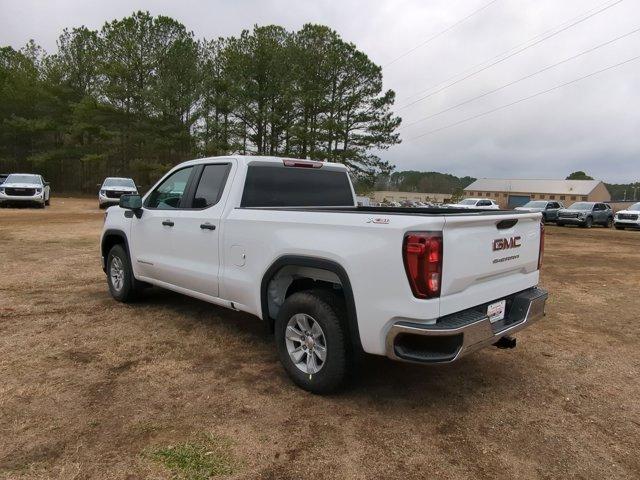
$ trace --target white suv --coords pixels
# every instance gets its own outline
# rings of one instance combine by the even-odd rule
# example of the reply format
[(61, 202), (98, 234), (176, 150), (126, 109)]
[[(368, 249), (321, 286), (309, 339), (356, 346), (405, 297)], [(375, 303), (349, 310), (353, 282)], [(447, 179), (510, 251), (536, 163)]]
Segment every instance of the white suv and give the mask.
[(616, 229), (633, 228), (640, 228), (640, 202), (632, 205), (627, 209), (619, 211), (615, 214), (614, 219), (614, 225)]
[(107, 177), (102, 184), (97, 186), (100, 188), (98, 196), (99, 204), (99, 208), (103, 209), (109, 206), (118, 204), (121, 196), (125, 194), (138, 194), (137, 188), (133, 179), (129, 178), (111, 177)]
[(500, 208), (498, 204), (494, 200), (482, 198), (468, 198), (462, 200), (456, 204), (452, 204), (451, 207), (460, 208), (471, 209), (494, 210), (499, 210)]
[(33, 204), (41, 208), (45, 208), (50, 202), (50, 188), (49, 183), (44, 180), (41, 175), (35, 174), (10, 174), (0, 186), (0, 205), (19, 204), (25, 205)]

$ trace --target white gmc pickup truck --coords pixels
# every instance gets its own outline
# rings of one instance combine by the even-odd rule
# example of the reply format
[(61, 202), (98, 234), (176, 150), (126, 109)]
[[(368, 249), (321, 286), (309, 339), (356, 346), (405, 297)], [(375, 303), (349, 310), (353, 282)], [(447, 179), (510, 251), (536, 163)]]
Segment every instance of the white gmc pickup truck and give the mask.
[(107, 209), (101, 241), (102, 263), (113, 298), (126, 303), (148, 284), (163, 287), (225, 307), (250, 313), (264, 320), (273, 332), (281, 362), (292, 380), (301, 387), (318, 394), (334, 390), (348, 378), (354, 355), (361, 351), (406, 361), (422, 363), (447, 363), (488, 345), (509, 348), (516, 344), (510, 335), (542, 317), (548, 293), (537, 287), (543, 251), (543, 230), (540, 213), (437, 208), (358, 207), (347, 169), (339, 164), (269, 157), (228, 156), (193, 160), (174, 167), (145, 196), (123, 195), (119, 205)]

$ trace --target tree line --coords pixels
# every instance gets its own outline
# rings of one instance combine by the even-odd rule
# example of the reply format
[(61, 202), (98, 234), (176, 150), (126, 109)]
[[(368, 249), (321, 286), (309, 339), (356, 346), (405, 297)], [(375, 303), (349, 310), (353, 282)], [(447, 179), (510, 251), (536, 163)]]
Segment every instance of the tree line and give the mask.
[(371, 189), (380, 190), (434, 193), (445, 193), (460, 196), (465, 188), (477, 179), (468, 176), (462, 177), (458, 177), (454, 175), (437, 172), (410, 171), (397, 171), (390, 174), (380, 174), (371, 185)]
[(357, 180), (371, 182), (375, 176), (389, 174), (393, 167), (374, 154), (400, 142), (397, 130), (401, 120), (390, 111), (396, 97), (392, 90), (384, 90), (381, 67), (330, 28), (309, 23), (296, 32), (277, 26), (257, 26), (234, 37), (198, 40), (183, 24), (169, 17), (137, 12), (126, 18), (105, 23), (99, 31), (81, 27), (64, 30), (57, 41), (57, 51), (49, 54), (32, 41), (19, 51), (7, 46), (0, 49), (0, 171), (31, 171), (43, 174), (57, 191), (91, 191), (104, 176), (132, 176), (138, 183), (150, 184), (171, 166), (193, 157), (231, 154), (272, 155), (341, 162), (349, 167)]

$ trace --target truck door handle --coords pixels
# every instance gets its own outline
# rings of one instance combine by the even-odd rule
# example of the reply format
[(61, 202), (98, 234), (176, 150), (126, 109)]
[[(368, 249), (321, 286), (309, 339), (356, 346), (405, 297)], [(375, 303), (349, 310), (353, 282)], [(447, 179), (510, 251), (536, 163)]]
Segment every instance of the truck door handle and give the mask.
[(173, 227), (174, 226), (174, 222), (168, 219), (163, 221), (162, 220), (162, 225), (165, 226)]
[(200, 227), (202, 229), (215, 230), (216, 228), (216, 226), (208, 222), (201, 224)]

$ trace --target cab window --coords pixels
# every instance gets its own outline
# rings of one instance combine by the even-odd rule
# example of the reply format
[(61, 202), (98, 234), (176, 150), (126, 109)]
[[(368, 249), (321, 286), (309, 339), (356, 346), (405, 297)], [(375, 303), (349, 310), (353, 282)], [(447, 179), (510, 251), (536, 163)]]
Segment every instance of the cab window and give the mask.
[(146, 199), (144, 206), (151, 209), (176, 209), (180, 208), (181, 204), (193, 167), (186, 167), (171, 174), (156, 187)]

